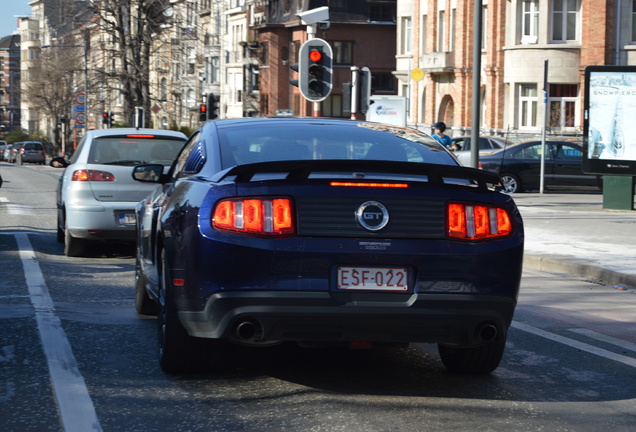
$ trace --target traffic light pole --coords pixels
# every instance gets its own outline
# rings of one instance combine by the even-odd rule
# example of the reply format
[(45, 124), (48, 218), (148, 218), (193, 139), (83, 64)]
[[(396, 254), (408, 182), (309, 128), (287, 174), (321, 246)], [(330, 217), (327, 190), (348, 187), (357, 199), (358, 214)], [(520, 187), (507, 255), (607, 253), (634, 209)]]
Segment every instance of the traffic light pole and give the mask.
[(350, 71), (351, 69), (351, 120), (357, 120), (356, 114), (358, 110), (358, 86), (359, 68), (356, 66), (351, 66)]

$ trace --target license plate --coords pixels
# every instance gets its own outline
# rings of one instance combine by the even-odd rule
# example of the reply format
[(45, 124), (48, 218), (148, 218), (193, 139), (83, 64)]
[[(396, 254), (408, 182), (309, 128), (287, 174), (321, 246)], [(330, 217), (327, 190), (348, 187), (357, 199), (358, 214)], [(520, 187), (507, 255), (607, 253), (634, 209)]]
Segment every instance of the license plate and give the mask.
[(119, 224), (126, 225), (134, 225), (136, 222), (136, 218), (134, 213), (120, 213), (119, 216)]
[(347, 290), (371, 290), (394, 291), (408, 291), (408, 272), (406, 268), (387, 268), (365, 267), (338, 267), (338, 289)]

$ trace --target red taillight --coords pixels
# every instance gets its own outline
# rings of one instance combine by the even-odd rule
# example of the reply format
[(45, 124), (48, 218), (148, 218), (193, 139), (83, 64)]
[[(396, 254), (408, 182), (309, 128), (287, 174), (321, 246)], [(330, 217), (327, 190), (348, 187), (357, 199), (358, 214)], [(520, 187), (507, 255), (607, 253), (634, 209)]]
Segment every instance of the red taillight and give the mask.
[(512, 222), (510, 216), (506, 210), (502, 208), (492, 206), (461, 203), (449, 203), (447, 207), (447, 224), (448, 234), (451, 238), (455, 238), (465, 240), (474, 240), (498, 237), (509, 235), (512, 231)]
[(71, 181), (93, 181), (97, 182), (102, 181), (115, 181), (115, 176), (111, 173), (105, 171), (93, 170), (75, 170), (72, 175)]
[(361, 182), (337, 182), (335, 181), (330, 183), (330, 186), (335, 187), (367, 187), (390, 188), (409, 188), (408, 184), (398, 183), (383, 183)]
[(213, 214), (212, 225), (216, 229), (238, 233), (269, 236), (276, 235), (291, 235), (295, 234), (293, 211), (291, 200), (287, 198), (245, 198), (241, 199), (227, 199), (218, 203)]

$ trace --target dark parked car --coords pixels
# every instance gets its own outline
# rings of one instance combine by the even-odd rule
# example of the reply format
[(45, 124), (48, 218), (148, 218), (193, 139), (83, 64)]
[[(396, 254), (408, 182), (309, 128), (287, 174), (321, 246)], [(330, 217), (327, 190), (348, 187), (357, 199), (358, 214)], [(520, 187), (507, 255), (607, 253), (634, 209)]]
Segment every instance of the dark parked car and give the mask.
[(31, 141), (19, 143), (16, 151), (16, 155), (13, 162), (17, 162), (17, 158), (20, 158), (23, 163), (35, 163), (43, 165), (45, 164), (46, 155), (44, 147), (41, 142)]
[(443, 146), (417, 130), (373, 123), (322, 119), (271, 118), (267, 119), (231, 119), (207, 122), (191, 136), (167, 175), (162, 174), (162, 165), (143, 164), (134, 168), (134, 179), (161, 185), (137, 206), (136, 307), (141, 314), (158, 314), (160, 366), (168, 373), (186, 372), (223, 364), (229, 345), (266, 346), (290, 341), (310, 346), (363, 344), (367, 346), (414, 342), (438, 343), (441, 359), (450, 371), (487, 374), (499, 365), (516, 304), (522, 267), (523, 224), (512, 197), (493, 190), (500, 177), (479, 169), (461, 167)]
[[(510, 146), (505, 149), (480, 157), (480, 165), (483, 169), (500, 175), (506, 192), (511, 193), (533, 190), (538, 190), (540, 186), (541, 160), (542, 145), (541, 141), (529, 141)], [(583, 173), (581, 169), (582, 157), (582, 147), (576, 143), (564, 141), (546, 141), (545, 165), (544, 170), (544, 185), (546, 189), (602, 188), (602, 177)]]
[(4, 159), (4, 153), (7, 145), (6, 141), (4, 141), (0, 140), (0, 161), (3, 161)]
[[(491, 153), (510, 145), (505, 139), (496, 137), (491, 137), (479, 136), (479, 152), (480, 156)], [(471, 152), (471, 137), (453, 137), (452, 141), (458, 145), (459, 145), (460, 149), (453, 152), (462, 164), (463, 165), (470, 166)]]

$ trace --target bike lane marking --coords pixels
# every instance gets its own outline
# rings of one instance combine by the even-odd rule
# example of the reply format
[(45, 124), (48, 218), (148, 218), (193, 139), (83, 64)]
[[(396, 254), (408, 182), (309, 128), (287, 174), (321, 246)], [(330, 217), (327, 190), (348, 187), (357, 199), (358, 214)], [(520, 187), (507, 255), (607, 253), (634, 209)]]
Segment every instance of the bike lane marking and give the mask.
[(95, 409), (84, 380), (79, 370), (69, 342), (63, 329), (59, 318), (56, 314), (54, 305), (27, 234), (15, 234), (31, 302), (34, 308), (38, 330), (48, 366), (54, 393), (58, 406), (64, 430), (68, 432), (102, 431)]
[(559, 343), (581, 350), (585, 352), (621, 363), (632, 367), (636, 367), (636, 359), (622, 355), (591, 345), (569, 338), (537, 328), (521, 322), (513, 321), (512, 327), (553, 341)]

